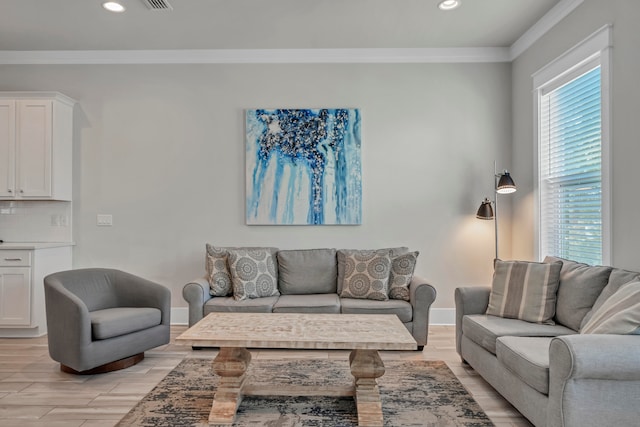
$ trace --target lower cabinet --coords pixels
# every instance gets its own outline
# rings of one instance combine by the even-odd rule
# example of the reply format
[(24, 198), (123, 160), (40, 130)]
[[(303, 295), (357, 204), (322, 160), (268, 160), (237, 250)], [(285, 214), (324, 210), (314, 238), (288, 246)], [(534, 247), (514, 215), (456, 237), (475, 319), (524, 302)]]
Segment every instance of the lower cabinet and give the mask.
[(31, 267), (2, 267), (0, 270), (0, 325), (29, 327), (31, 324)]
[(0, 337), (33, 337), (45, 335), (47, 331), (43, 280), (46, 275), (54, 272), (71, 269), (71, 246), (51, 247), (40, 248), (35, 245), (33, 249), (0, 249)]

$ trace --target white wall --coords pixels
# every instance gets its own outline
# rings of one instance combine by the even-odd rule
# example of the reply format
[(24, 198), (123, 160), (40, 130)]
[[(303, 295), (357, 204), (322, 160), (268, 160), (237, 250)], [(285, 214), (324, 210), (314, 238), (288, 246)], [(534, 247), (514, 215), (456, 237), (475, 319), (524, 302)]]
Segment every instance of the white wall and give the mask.
[[(100, 266), (120, 268), (169, 286), (173, 294), (173, 306), (185, 306), (180, 292), (184, 283), (204, 273), (204, 246), (207, 241), (219, 245), (268, 245), (282, 248), (345, 247), (367, 248), (406, 245), (421, 252), (416, 273), (427, 278), (439, 291), (435, 308), (453, 308), (453, 291), (458, 285), (491, 283), (493, 250), (493, 222), (475, 220), (475, 211), (483, 197), (492, 195), (494, 158), (504, 168), (511, 157), (511, 64), (479, 64), (392, 64), (238, 65), (120, 65), (0, 66), (0, 90), (56, 90), (76, 99), (74, 155), (74, 267)], [(244, 226), (244, 109), (260, 107), (360, 107), (363, 119), (363, 224), (359, 226)], [(508, 217), (504, 216), (501, 254), (509, 255)], [(113, 227), (96, 227), (97, 213), (113, 214)]]
[(513, 223), (513, 257), (523, 259), (535, 259), (534, 249), (533, 184), (533, 161), (536, 150), (533, 138), (533, 113), (532, 74), (606, 24), (613, 24), (612, 75), (612, 139), (611, 143), (612, 199), (612, 265), (633, 270), (640, 270), (640, 258), (637, 254), (640, 240), (640, 227), (637, 222), (640, 209), (640, 193), (637, 188), (640, 181), (638, 126), (640, 110), (640, 86), (637, 81), (640, 74), (640, 32), (637, 27), (640, 20), (640, 2), (633, 0), (585, 0), (582, 4), (515, 61), (513, 63), (513, 164), (518, 173), (518, 191), (515, 196)]

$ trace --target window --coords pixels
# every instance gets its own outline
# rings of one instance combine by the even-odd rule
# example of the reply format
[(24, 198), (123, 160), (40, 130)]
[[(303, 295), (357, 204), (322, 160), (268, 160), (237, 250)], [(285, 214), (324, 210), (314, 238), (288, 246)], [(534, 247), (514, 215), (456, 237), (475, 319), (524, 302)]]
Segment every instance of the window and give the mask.
[(608, 128), (609, 119), (608, 106), (608, 65), (609, 27), (605, 28), (536, 74), (534, 79), (537, 107), (537, 184), (538, 254), (541, 259), (547, 254), (590, 264), (610, 263), (609, 246), (610, 227), (609, 223)]

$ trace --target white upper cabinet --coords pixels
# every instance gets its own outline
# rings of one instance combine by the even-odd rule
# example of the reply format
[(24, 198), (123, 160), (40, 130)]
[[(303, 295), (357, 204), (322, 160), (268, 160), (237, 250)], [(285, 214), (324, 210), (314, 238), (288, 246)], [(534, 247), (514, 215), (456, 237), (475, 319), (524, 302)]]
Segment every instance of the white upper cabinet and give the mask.
[(53, 92), (0, 92), (0, 199), (35, 200), (72, 200), (72, 162), (73, 106), (75, 101), (61, 94)]
[(15, 100), (0, 99), (0, 197), (5, 198), (14, 198), (15, 180)]

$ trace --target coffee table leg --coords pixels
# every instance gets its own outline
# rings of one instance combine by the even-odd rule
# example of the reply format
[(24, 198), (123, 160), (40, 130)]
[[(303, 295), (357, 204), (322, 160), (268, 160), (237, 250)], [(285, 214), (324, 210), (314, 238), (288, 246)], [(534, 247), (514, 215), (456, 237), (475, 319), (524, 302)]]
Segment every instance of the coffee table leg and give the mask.
[(355, 400), (357, 408), (359, 426), (383, 426), (383, 421), (382, 408), (378, 386), (376, 380), (384, 374), (385, 370), (384, 365), (377, 350), (353, 350), (350, 355), (349, 359), (351, 372), (355, 379)]
[(234, 420), (237, 410), (242, 400), (242, 391), (245, 379), (245, 374), (251, 360), (251, 355), (249, 351), (244, 348), (221, 348), (213, 363), (213, 370), (220, 378), (218, 386), (215, 393), (209, 418), (209, 424), (232, 424)]

